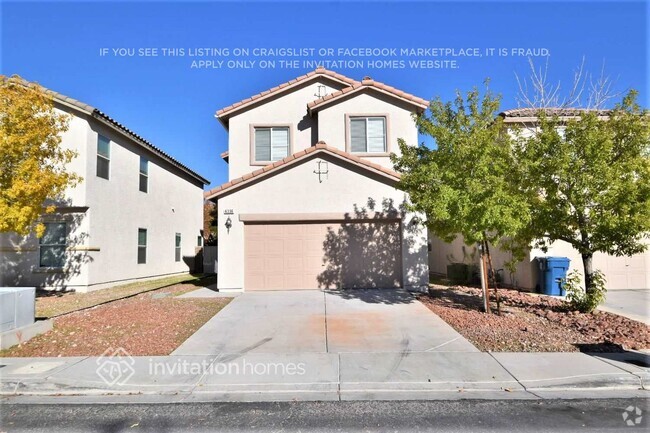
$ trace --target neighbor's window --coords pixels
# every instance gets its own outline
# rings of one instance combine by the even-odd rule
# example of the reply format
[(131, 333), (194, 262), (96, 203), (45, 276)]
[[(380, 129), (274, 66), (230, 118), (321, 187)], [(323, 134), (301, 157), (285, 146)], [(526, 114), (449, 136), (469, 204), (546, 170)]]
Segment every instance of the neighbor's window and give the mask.
[(176, 233), (175, 238), (175, 261), (177, 262), (181, 261), (181, 235), (180, 233)]
[(386, 117), (354, 117), (350, 119), (350, 149), (352, 153), (387, 153), (386, 142)]
[(197, 238), (197, 246), (200, 247), (202, 246), (203, 242), (203, 237), (199, 235)]
[(53, 222), (51, 223), (44, 223), (45, 227), (45, 231), (39, 242), (39, 257), (39, 266), (45, 268), (63, 268), (65, 263), (66, 239), (66, 222)]
[(260, 127), (255, 129), (254, 144), (254, 162), (268, 162), (281, 160), (289, 155), (289, 127)]
[(97, 150), (97, 176), (105, 179), (109, 179), (110, 161), (110, 140), (102, 135), (98, 135)]
[(148, 191), (148, 160), (141, 156), (140, 158), (139, 181), (139, 191), (147, 193)]
[(138, 247), (137, 264), (146, 264), (147, 238), (147, 229), (138, 228)]

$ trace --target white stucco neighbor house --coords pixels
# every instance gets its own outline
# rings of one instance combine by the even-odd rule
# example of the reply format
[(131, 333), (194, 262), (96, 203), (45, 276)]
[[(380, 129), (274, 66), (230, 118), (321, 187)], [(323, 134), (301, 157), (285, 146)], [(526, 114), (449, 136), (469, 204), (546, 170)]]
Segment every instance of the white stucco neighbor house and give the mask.
[[(563, 241), (556, 241), (545, 251), (531, 247), (525, 259), (517, 264), (516, 271), (512, 274), (505, 268), (504, 263), (511, 260), (511, 255), (495, 248), (491, 250), (494, 269), (504, 268), (503, 276), (504, 284), (532, 291), (538, 287), (539, 264), (535, 257), (567, 257), (571, 260), (569, 271), (575, 270), (579, 272), (584, 282), (582, 259), (579, 252), (568, 243)], [(646, 252), (627, 257), (618, 257), (603, 253), (595, 253), (593, 259), (593, 267), (602, 271), (606, 277), (608, 290), (643, 289), (650, 288), (650, 248)], [(446, 275), (448, 264), (461, 262), (478, 264), (479, 259), (475, 246), (465, 244), (460, 236), (449, 244), (430, 234), (431, 250), (429, 257), (429, 266), (433, 274)], [(521, 134), (530, 135), (536, 131), (538, 118), (534, 110), (524, 108), (505, 110), (500, 114), (506, 127), (517, 125)], [(549, 114), (557, 114), (562, 120), (579, 115), (575, 109), (546, 109), (558, 111)], [(607, 113), (603, 110), (602, 117), (606, 117)]]
[(84, 178), (80, 184), (66, 191), (62, 200), (55, 202), (57, 212), (42, 217), (46, 228), (43, 238), (33, 236), (21, 237), (15, 234), (0, 234), (0, 286), (30, 286), (81, 291), (88, 291), (136, 280), (185, 273), (193, 269), (196, 248), (201, 242), (203, 203), (203, 188), (207, 180), (96, 108), (47, 89), (53, 99), (56, 111), (72, 115), (68, 130), (62, 136), (61, 146), (76, 151), (77, 155), (67, 168)]
[(217, 111), (216, 117), (229, 132), (228, 150), (221, 155), (229, 163), (229, 182), (206, 193), (206, 198), (217, 202), (219, 211), (218, 290), (279, 290), (357, 288), (403, 288), (422, 291), (428, 284), (427, 234), (421, 218), (404, 210), (407, 195), (395, 187), (400, 175), (393, 170), (389, 157), (390, 152), (400, 152), (396, 142), (401, 138), (411, 145), (417, 145), (418, 136), (412, 114), (424, 111), (428, 106), (427, 101), (368, 78), (358, 81), (320, 67), (314, 71)]

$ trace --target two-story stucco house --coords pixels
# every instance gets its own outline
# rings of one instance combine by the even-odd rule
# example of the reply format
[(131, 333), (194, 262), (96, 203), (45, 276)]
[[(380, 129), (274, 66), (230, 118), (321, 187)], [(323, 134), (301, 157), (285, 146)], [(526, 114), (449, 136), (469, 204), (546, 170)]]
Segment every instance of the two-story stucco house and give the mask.
[(222, 155), (229, 165), (229, 182), (206, 193), (206, 198), (217, 202), (219, 210), (218, 283), (219, 290), (277, 290), (347, 288), (404, 288), (417, 291), (426, 288), (428, 281), (427, 234), (421, 218), (404, 210), (407, 195), (395, 188), (400, 176), (393, 170), (389, 157), (391, 152), (400, 152), (396, 142), (401, 138), (411, 145), (417, 145), (418, 134), (411, 114), (421, 112), (428, 107), (427, 101), (368, 78), (358, 81), (319, 67), (314, 71), (217, 111), (216, 116), (229, 133), (228, 150)]
[(67, 168), (84, 178), (80, 184), (66, 191), (62, 200), (55, 202), (56, 212), (42, 217), (46, 229), (43, 238), (23, 237), (12, 234), (0, 234), (0, 286), (27, 286), (84, 291), (99, 289), (135, 280), (188, 272), (193, 268), (196, 246), (201, 244), (203, 188), (208, 181), (96, 108), (52, 91), (47, 91), (53, 98), (56, 112), (72, 114), (68, 129), (62, 136), (61, 147), (76, 151), (77, 155)]
[[(578, 251), (565, 241), (557, 241), (549, 245), (547, 252), (532, 246), (523, 261), (517, 263), (515, 272), (511, 274), (505, 269), (505, 263), (513, 259), (511, 255), (495, 248), (492, 249), (492, 259), (495, 269), (504, 269), (503, 282), (508, 285), (532, 291), (538, 289), (539, 265), (537, 257), (559, 256), (570, 258), (570, 271), (577, 270), (584, 280), (582, 259)], [(608, 290), (644, 289), (650, 287), (650, 248), (642, 253), (631, 256), (616, 256), (604, 253), (595, 253), (593, 259), (593, 267), (603, 272), (606, 278)], [(448, 264), (458, 262), (473, 263), (478, 266), (478, 255), (475, 246), (464, 244), (462, 237), (458, 237), (450, 244), (430, 234), (431, 244), (431, 252), (429, 256), (429, 266), (432, 273), (446, 275)], [(520, 134), (529, 136), (537, 131), (538, 118), (535, 110), (524, 108), (505, 110), (499, 114), (503, 119), (505, 125), (510, 131), (515, 124)], [(562, 119), (575, 118), (579, 113), (579, 109), (546, 109), (551, 114), (556, 114)], [(607, 111), (603, 110), (601, 115), (604, 120), (607, 116)]]

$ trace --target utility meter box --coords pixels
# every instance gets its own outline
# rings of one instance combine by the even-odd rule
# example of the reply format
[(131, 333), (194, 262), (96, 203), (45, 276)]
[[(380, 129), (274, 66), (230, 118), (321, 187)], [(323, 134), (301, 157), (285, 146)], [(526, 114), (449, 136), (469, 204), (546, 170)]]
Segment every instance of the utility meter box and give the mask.
[(0, 287), (0, 332), (8, 331), (33, 324), (35, 320), (35, 287)]

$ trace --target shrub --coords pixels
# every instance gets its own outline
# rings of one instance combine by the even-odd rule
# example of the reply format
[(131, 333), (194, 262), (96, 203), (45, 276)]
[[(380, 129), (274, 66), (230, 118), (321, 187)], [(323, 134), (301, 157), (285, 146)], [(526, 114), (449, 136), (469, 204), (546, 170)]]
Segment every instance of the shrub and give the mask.
[(593, 274), (592, 278), (593, 284), (593, 290), (588, 294), (582, 287), (580, 274), (575, 270), (569, 273), (563, 284), (566, 294), (566, 299), (572, 308), (584, 313), (592, 312), (596, 307), (604, 302), (606, 294), (606, 289), (605, 285), (606, 281), (603, 273), (597, 270)]

